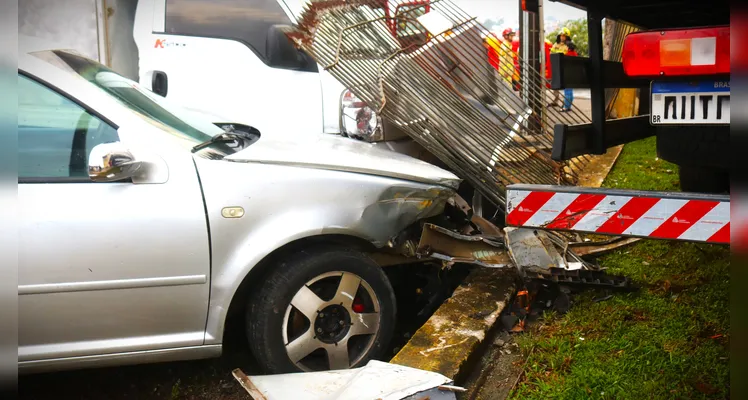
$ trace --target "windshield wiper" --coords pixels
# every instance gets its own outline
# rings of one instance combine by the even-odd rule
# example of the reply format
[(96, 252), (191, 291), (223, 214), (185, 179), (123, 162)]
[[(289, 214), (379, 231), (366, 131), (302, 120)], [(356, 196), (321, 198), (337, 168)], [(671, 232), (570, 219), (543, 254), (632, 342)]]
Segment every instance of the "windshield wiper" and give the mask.
[(230, 125), (224, 127), (225, 132), (215, 135), (210, 139), (195, 146), (190, 151), (194, 153), (212, 145), (215, 143), (224, 142), (231, 142), (252, 141), (257, 138), (252, 133), (236, 130)]

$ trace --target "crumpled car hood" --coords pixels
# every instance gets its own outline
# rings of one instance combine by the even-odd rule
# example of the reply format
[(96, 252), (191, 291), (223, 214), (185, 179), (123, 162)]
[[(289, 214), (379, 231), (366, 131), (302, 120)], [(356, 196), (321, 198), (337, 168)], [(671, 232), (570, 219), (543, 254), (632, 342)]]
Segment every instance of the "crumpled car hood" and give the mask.
[(402, 154), (376, 147), (368, 143), (352, 139), (332, 135), (320, 134), (313, 137), (288, 139), (278, 138), (262, 138), (247, 148), (226, 157), (228, 161), (284, 165), (342, 171), (382, 176), (417, 182), (440, 185), (455, 189), (459, 186), (461, 179), (450, 172), (436, 166)]

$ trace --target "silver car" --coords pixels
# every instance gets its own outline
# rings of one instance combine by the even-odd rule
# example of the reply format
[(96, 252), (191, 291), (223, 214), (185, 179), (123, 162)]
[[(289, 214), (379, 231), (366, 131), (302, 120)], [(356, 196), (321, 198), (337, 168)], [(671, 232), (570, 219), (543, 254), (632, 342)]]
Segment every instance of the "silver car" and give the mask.
[(227, 315), (242, 315), (250, 348), (267, 372), (350, 368), (380, 356), (392, 335), (396, 314), (395, 296), (382, 267), (369, 255), (394, 246), (397, 235), (422, 219), (439, 215), (461, 181), (453, 174), (424, 162), (349, 139), (321, 135), (291, 142), (264, 138), (254, 128), (205, 121), (93, 61), (68, 51), (42, 51), (20, 56), (18, 72), (18, 137), (20, 225), (19, 272), (19, 370), (24, 372), (213, 357), (220, 356)]

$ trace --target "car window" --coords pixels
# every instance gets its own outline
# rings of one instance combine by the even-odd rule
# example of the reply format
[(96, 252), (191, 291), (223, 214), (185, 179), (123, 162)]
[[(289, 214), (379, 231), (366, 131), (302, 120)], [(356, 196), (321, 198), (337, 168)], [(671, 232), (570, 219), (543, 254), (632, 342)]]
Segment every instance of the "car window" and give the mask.
[(19, 179), (30, 178), (34, 179), (45, 178), (88, 178), (88, 157), (93, 147), (102, 143), (115, 142), (119, 140), (116, 129), (78, 104), (41, 83), (19, 74), (18, 79), (18, 145)]
[(267, 63), (266, 43), (269, 28), (274, 25), (290, 25), (291, 21), (276, 0), (166, 0), (166, 6), (165, 33), (170, 34), (235, 39), (248, 45), (263, 61)]
[(71, 73), (88, 81), (114, 98), (127, 108), (151, 120), (160, 123), (171, 130), (168, 131), (191, 140), (196, 144), (210, 139), (212, 136), (224, 132), (211, 121), (205, 119), (165, 98), (145, 89), (137, 83), (122, 76), (108, 68), (92, 60), (64, 51), (57, 50), (32, 54), (58, 67), (66, 72)]

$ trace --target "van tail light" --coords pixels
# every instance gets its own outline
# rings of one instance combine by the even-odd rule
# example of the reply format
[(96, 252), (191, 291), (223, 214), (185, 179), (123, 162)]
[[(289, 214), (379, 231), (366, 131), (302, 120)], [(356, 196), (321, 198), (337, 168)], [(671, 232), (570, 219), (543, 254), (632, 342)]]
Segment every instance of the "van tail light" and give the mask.
[(628, 35), (624, 41), (622, 56), (624, 72), (629, 76), (640, 77), (703, 75), (730, 74), (730, 26), (691, 29), (637, 32)]

